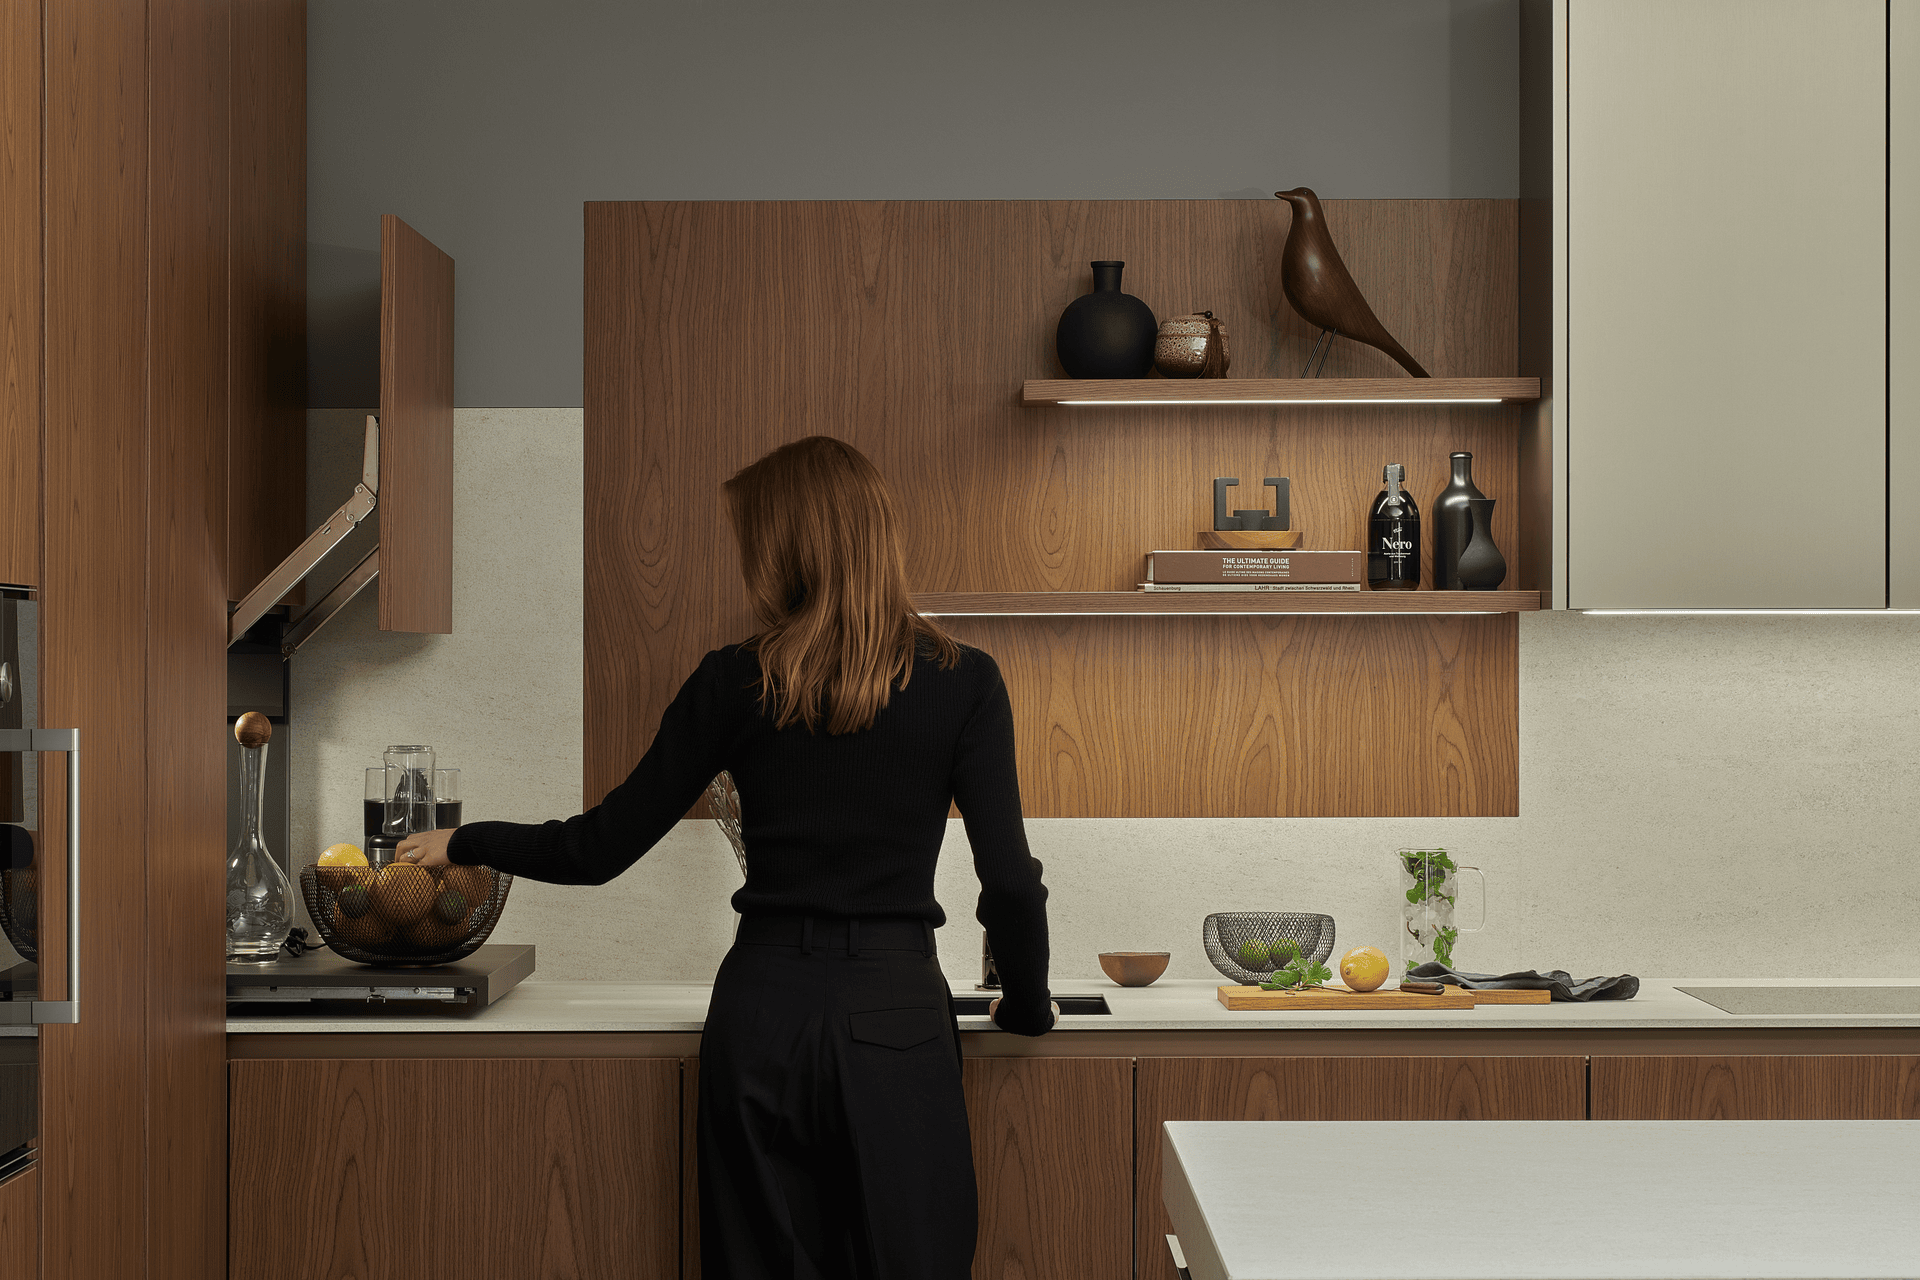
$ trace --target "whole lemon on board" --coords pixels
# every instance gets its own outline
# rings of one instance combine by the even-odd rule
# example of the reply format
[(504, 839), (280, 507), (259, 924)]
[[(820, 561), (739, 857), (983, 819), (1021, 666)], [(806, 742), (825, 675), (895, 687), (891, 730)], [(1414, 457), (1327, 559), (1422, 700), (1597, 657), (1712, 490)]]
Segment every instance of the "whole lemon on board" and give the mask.
[(1354, 992), (1370, 992), (1379, 988), (1388, 978), (1389, 963), (1385, 954), (1378, 947), (1362, 946), (1351, 950), (1342, 957), (1338, 972), (1344, 984)]
[(334, 844), (325, 849), (316, 861), (319, 866), (355, 866), (364, 867), (369, 865), (368, 860), (361, 850), (352, 844), (343, 842)]

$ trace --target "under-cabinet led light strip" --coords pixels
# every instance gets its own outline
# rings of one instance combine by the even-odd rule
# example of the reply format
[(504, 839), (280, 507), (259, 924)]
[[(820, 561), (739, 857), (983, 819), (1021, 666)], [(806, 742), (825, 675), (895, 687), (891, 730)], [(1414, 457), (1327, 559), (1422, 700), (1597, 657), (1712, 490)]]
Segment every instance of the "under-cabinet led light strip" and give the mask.
[(1407, 610), (1290, 610), (1276, 609), (1223, 611), (1191, 610), (1097, 610), (1077, 611), (931, 610), (921, 609), (920, 613), (927, 617), (1243, 617), (1251, 616), (1380, 617), (1490, 616), (1511, 611), (1497, 610), (1451, 610), (1447, 611)]
[(1116, 406), (1149, 405), (1199, 406), (1206, 405), (1371, 405), (1384, 404), (1407, 405), (1478, 405), (1503, 403), (1503, 398), (1398, 398), (1343, 397), (1339, 398), (1153, 399), (1065, 399), (1053, 402), (1063, 406)]
[(1577, 611), (1589, 616), (1901, 616), (1920, 615), (1920, 609), (1860, 608), (1743, 608), (1705, 609), (1585, 609)]

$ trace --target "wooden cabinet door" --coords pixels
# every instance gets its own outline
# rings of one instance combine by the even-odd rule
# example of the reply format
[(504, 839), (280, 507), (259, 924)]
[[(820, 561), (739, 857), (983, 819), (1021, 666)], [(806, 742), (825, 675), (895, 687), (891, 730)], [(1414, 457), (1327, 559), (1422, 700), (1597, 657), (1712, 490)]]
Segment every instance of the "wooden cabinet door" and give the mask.
[(1595, 1056), (1591, 1061), (1591, 1111), (1595, 1120), (1795, 1120), (1920, 1119), (1920, 1056), (1880, 1055), (1754, 1056)]
[(672, 1275), (679, 1255), (680, 1062), (668, 1059), (242, 1060), (231, 1063), (230, 1280), (464, 1280), (476, 1276), (605, 1278)]
[(980, 1224), (973, 1270), (974, 1280), (1128, 1280), (1132, 1274), (1130, 1201), (1134, 1157), (1132, 1127), (1133, 1061), (1125, 1058), (975, 1058), (965, 1063), (965, 1084), (979, 1194)]
[(1140, 1058), (1137, 1071), (1135, 1152), (1137, 1156), (1136, 1201), (1138, 1276), (1143, 1280), (1176, 1280), (1164, 1238), (1172, 1229), (1161, 1198), (1161, 1124), (1176, 1120), (1344, 1121), (1357, 1120), (1581, 1120), (1587, 1117), (1586, 1058), (1578, 1056), (1551, 1057), (1384, 1057)]
[(13, 1280), (28, 1280), (39, 1275), (39, 1172), (37, 1168), (29, 1168), (0, 1184), (0, 1275)]
[(380, 442), (380, 498), (377, 513), (380, 530), (379, 622), (382, 630), (444, 634), (452, 631), (453, 368), (454, 261), (395, 215), (383, 215), (381, 233)]
[(39, 583), (41, 364), (42, 321), (41, 146), (41, 102), (44, 85), (39, 4), (18, 2), (0, 6), (0, 583), (25, 586)]
[(1573, 608), (1884, 607), (1887, 602), (1887, 8), (1884, 0), (1572, 0), (1567, 25), (1565, 378), (1568, 602)]

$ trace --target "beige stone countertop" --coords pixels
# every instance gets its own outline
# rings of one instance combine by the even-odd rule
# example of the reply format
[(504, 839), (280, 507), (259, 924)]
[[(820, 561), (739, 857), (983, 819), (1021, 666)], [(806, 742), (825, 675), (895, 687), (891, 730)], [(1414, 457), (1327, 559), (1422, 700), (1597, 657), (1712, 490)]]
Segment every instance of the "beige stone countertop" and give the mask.
[[(1745, 1028), (1920, 1027), (1920, 1012), (1845, 1013), (1832, 1011), (1737, 1016), (1679, 991), (1678, 987), (1906, 988), (1920, 1002), (1920, 979), (1786, 980), (1750, 979), (1645, 979), (1634, 1000), (1534, 1005), (1485, 1005), (1463, 1010), (1299, 1012), (1229, 1012), (1216, 999), (1217, 981), (1163, 980), (1147, 988), (1122, 989), (1103, 979), (1054, 981), (1058, 994), (1104, 994), (1112, 1013), (1062, 1017), (1058, 1030), (1136, 1032), (1261, 1030), (1584, 1031), (1638, 1029)], [(486, 1009), (410, 1003), (249, 1006), (231, 1011), (228, 1033), (421, 1032), (699, 1032), (711, 995), (709, 985), (685, 983), (544, 982), (529, 980)], [(960, 1017), (962, 1032), (997, 1031), (984, 1016)]]

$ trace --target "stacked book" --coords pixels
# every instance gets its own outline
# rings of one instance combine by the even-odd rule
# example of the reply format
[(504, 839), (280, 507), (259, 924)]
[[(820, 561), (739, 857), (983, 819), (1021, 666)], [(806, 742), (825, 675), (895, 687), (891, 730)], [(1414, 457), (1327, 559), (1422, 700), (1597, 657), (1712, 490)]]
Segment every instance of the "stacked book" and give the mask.
[(1239, 550), (1161, 550), (1148, 552), (1145, 561), (1145, 581), (1139, 584), (1140, 590), (1151, 592), (1328, 592), (1359, 591), (1364, 578), (1364, 555), (1356, 551)]

